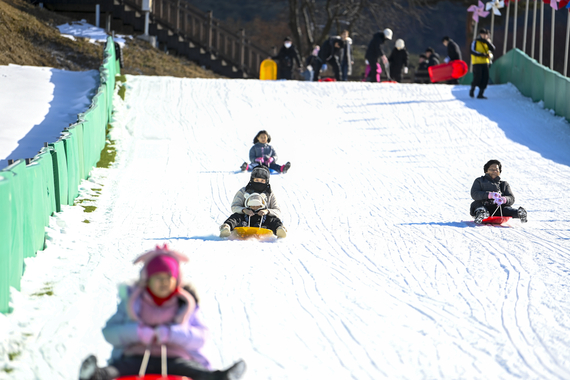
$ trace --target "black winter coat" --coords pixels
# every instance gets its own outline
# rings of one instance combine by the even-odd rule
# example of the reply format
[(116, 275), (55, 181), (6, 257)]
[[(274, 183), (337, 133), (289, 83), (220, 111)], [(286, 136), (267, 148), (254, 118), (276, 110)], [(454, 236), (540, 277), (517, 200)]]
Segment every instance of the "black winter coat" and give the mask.
[(438, 54), (434, 52), (435, 53), (432, 53), (427, 61), (429, 67), (434, 66), (440, 64), (439, 58), (440, 58)]
[(405, 48), (400, 50), (396, 48), (394, 48), (391, 53), (388, 59), (390, 63), (390, 73), (393, 78), (395, 76), (391, 74), (394, 69), (394, 73), (401, 72), (403, 67), (408, 67), (409, 63), (409, 56), (408, 52)]
[(378, 62), (378, 58), (385, 55), (381, 47), (381, 46), (386, 40), (384, 33), (381, 30), (373, 35), (373, 37), (369, 44), (365, 54), (365, 59), (368, 60), (371, 65)]
[(458, 45), (454, 41), (450, 39), (448, 42), (447, 49), (447, 54), (450, 60), (450, 61), (457, 60), (461, 60), (462, 58), (461, 52)]
[(297, 67), (301, 67), (301, 65), (298, 53), (295, 47), (293, 45), (289, 48), (284, 47), (286, 46), (282, 46), (277, 56), (272, 57), (278, 64), (281, 69), (285, 69), (292, 70), (294, 60), (297, 64)]
[(472, 199), (482, 201), (484, 205), (493, 205), (493, 199), (488, 199), (488, 194), (491, 192), (498, 192), (508, 201), (502, 206), (512, 206), (515, 202), (515, 198), (512, 192), (509, 183), (501, 180), (499, 176), (493, 179), (487, 174), (476, 179), (473, 184), (471, 190), (471, 195)]
[[(340, 37), (331, 37), (322, 44), (318, 53), (318, 57), (320, 58), (323, 63), (325, 63), (334, 57), (338, 60), (342, 54), (342, 48), (344, 43)], [(335, 48), (334, 46), (338, 41), (340, 48)]]

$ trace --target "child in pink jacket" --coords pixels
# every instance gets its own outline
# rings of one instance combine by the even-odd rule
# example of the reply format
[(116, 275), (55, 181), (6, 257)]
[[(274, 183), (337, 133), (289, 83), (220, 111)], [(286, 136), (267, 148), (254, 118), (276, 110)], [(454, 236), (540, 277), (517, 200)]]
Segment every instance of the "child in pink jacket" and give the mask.
[(241, 360), (224, 371), (213, 371), (209, 361), (202, 352), (206, 337), (207, 329), (200, 319), (197, 294), (189, 287), (181, 285), (180, 262), (189, 261), (184, 255), (170, 249), (165, 245), (145, 253), (135, 260), (135, 263), (143, 262), (143, 266), (138, 283), (121, 292), (121, 301), (115, 314), (108, 321), (103, 330), (103, 334), (106, 340), (113, 345), (113, 352), (108, 367), (97, 368), (97, 359), (92, 355), (83, 362), (80, 371), (80, 380), (109, 380), (123, 376), (138, 375), (145, 351), (149, 350), (150, 356), (146, 374), (161, 374), (161, 347), (166, 345), (168, 374), (189, 377), (195, 380), (238, 380), (245, 370), (245, 363)]

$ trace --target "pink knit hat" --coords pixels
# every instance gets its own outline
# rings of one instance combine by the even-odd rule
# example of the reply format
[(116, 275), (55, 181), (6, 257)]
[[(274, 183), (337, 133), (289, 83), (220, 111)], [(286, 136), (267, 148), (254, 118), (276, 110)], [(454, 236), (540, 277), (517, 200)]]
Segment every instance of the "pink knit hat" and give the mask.
[(165, 272), (178, 279), (179, 273), (179, 264), (177, 260), (173, 257), (168, 255), (160, 254), (149, 261), (146, 266), (146, 274), (148, 278), (157, 273), (161, 272)]
[(187, 262), (188, 258), (184, 255), (176, 251), (172, 250), (165, 244), (161, 248), (158, 244), (155, 249), (146, 252), (137, 258), (134, 263), (143, 262), (143, 267), (141, 270), (141, 276), (139, 282), (139, 286), (145, 287), (150, 276), (159, 272), (168, 272), (180, 282), (181, 281), (180, 262)]

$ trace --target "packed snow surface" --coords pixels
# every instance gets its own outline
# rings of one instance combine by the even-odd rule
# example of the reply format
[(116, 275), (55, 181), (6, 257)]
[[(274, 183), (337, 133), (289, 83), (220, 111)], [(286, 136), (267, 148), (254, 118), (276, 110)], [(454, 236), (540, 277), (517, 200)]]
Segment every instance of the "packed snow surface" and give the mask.
[[(21, 291), (12, 291), (14, 313), (0, 317), (0, 369), (0, 379), (76, 379), (80, 362), (92, 352), (103, 366), (111, 351), (100, 330), (117, 306), (117, 283), (134, 280), (140, 268), (131, 264), (135, 256), (164, 242), (191, 257), (183, 267), (186, 278), (197, 286), (204, 318), (211, 330), (210, 358), (217, 367), (225, 367), (242, 357), (247, 363), (246, 379), (570, 379), (570, 260), (570, 198), (566, 195), (570, 176), (570, 129), (568, 123), (524, 97), (511, 85), (492, 86), (487, 92), (489, 100), (470, 99), (467, 86), (284, 82), (127, 76), (127, 95), (124, 102), (117, 97), (113, 134), (119, 155), (111, 169), (95, 169), (81, 188), (82, 205), (97, 206), (91, 214), (71, 205), (51, 219), (46, 250), (27, 260)], [(256, 133), (264, 128), (269, 132), (281, 163), (292, 162), (289, 174), (271, 176), (271, 185), (280, 202), (289, 237), (270, 242), (223, 240), (218, 237), (218, 227), (230, 213), (230, 203), (236, 191), (247, 183), (250, 175), (239, 172)], [(490, 158), (503, 161), (502, 178), (510, 182), (518, 205), (527, 208), (530, 222), (522, 224), (514, 218), (508, 227), (474, 226), (469, 215), (470, 187)]]
[(16, 160), (34, 157), (43, 146), (45, 142), (52, 143), (57, 141), (61, 133), (68, 125), (77, 121), (77, 115), (88, 109), (99, 85), (99, 72), (95, 70), (76, 72), (43, 67), (11, 65), (5, 66), (0, 66), (0, 169), (4, 169), (7, 165), (7, 160), (12, 159)]

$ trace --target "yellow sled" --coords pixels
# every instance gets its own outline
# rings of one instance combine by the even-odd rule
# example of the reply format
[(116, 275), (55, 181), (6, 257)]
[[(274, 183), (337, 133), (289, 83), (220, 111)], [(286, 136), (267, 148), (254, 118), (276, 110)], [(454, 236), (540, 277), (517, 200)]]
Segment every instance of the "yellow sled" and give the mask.
[(261, 62), (260, 69), (260, 80), (276, 80), (277, 78), (277, 66), (276, 62), (271, 59), (266, 59)]
[(273, 236), (273, 232), (268, 229), (257, 227), (237, 227), (233, 229), (239, 238), (265, 238)]

